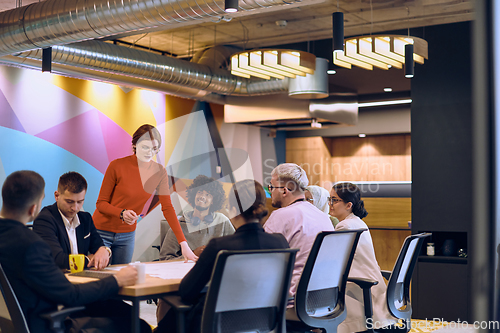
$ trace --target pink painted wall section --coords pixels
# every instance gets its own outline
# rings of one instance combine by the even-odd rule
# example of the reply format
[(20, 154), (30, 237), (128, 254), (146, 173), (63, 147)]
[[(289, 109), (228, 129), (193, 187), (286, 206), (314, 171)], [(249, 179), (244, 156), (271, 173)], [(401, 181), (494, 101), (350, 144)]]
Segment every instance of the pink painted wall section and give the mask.
[(70, 119), (47, 130), (36, 135), (38, 137), (55, 144), (58, 146), (67, 150), (93, 166), (102, 173), (104, 173), (109, 163), (108, 157), (106, 153), (106, 148), (100, 125), (98, 111), (92, 110), (76, 117)]
[(122, 128), (105, 115), (99, 112), (99, 119), (101, 131), (104, 139), (105, 147), (107, 154), (109, 163), (110, 162), (115, 159), (127, 156), (132, 154), (131, 136)]

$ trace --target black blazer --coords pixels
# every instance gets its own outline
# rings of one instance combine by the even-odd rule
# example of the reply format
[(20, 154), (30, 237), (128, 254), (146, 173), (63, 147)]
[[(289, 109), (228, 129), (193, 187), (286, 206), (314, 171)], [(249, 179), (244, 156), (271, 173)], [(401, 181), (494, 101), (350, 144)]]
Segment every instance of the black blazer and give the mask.
[(24, 225), (17, 221), (0, 218), (0, 262), (15, 293), (23, 311), (31, 332), (49, 332), (45, 322), (39, 317), (40, 313), (57, 310), (57, 305), (74, 306), (82, 305), (106, 299), (117, 294), (119, 288), (115, 278), (111, 276), (94, 282), (73, 285), (67, 279), (54, 261), (50, 248), (45, 241)]
[(211, 239), (197, 261), (195, 265), (182, 280), (179, 289), (179, 294), (184, 302), (189, 303), (195, 303), (200, 296), (200, 293), (206, 285), (209, 282), (218, 252), (222, 250), (245, 250), (268, 249), (278, 249), (289, 248), (289, 245), (285, 238), (282, 234), (267, 234), (259, 223), (248, 223), (237, 229), (233, 235), (230, 235)]
[[(47, 242), (51, 249), (56, 264), (62, 269), (69, 269), (69, 255), (71, 252), (71, 248), (65, 225), (57, 206), (57, 202), (52, 205), (44, 207), (33, 223), (33, 230), (43, 239)], [(81, 224), (76, 228), (76, 235), (78, 247), (78, 253), (86, 255), (90, 253), (93, 254), (104, 244), (94, 225), (91, 214), (84, 212), (78, 212), (78, 216)]]

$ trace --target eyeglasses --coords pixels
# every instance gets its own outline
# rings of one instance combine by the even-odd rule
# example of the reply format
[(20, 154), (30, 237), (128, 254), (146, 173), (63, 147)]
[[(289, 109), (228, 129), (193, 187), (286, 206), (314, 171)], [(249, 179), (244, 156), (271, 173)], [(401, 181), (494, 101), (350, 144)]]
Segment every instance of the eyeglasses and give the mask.
[(154, 154), (157, 154), (159, 152), (159, 148), (157, 147), (150, 147), (142, 145), (141, 147), (140, 145), (141, 151), (145, 153), (150, 152)]
[(274, 189), (279, 188), (287, 188), (284, 186), (274, 186), (270, 184), (269, 184), (267, 188), (268, 188), (269, 192), (272, 192)]
[(329, 197), (328, 199), (328, 203), (331, 205), (333, 205), (338, 202), (342, 202), (344, 200), (333, 197)]

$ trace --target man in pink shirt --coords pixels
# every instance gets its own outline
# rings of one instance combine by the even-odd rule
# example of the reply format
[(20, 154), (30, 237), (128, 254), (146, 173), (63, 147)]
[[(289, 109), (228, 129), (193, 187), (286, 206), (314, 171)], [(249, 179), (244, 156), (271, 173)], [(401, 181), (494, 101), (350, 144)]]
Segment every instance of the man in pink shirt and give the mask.
[[(333, 226), (328, 216), (313, 205), (309, 204), (305, 199), (305, 190), (308, 185), (308, 179), (304, 170), (298, 165), (291, 163), (285, 163), (277, 166), (271, 173), (271, 180), (268, 188), (271, 195), (273, 207), (279, 208), (272, 213), (264, 225), (264, 230), (269, 233), (281, 233), (287, 240), (291, 248), (295, 248), (299, 249), (296, 258), (290, 289), (291, 296), (295, 295), (297, 285), (306, 261), (313, 243), (318, 233), (324, 231), (334, 231)], [(289, 303), (289, 307), (293, 306)]]

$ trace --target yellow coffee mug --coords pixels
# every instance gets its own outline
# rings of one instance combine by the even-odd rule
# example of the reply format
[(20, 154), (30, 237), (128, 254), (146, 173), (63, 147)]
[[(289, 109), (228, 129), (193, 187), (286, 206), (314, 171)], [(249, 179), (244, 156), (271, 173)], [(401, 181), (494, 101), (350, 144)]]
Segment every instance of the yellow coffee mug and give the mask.
[(80, 272), (84, 270), (85, 260), (85, 255), (81, 254), (70, 254), (69, 257), (69, 264), (71, 273), (73, 273)]

